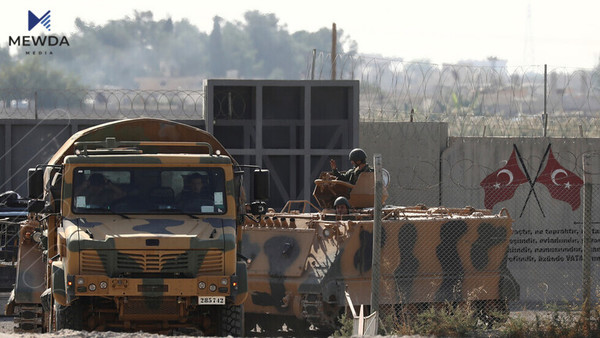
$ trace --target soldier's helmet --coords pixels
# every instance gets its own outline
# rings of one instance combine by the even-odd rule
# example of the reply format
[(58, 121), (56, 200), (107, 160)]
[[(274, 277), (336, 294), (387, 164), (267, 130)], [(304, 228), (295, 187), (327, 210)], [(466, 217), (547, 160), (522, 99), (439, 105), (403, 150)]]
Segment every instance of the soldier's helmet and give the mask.
[(364, 164), (366, 161), (366, 156), (367, 158), (365, 151), (360, 148), (354, 148), (349, 154), (349, 160), (351, 161), (355, 161), (355, 162), (359, 160), (363, 162)]
[(345, 197), (341, 196), (334, 201), (334, 208), (338, 206), (339, 205), (347, 205), (345, 206), (349, 209), (351, 209), (350, 203), (349, 202)]

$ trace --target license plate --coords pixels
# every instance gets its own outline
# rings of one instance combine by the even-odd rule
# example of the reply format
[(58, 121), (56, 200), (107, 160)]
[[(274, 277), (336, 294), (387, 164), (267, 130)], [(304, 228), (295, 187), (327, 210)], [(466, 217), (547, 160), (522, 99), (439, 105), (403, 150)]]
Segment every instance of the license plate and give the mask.
[(225, 305), (225, 297), (223, 296), (199, 296), (198, 299), (198, 304), (201, 305)]

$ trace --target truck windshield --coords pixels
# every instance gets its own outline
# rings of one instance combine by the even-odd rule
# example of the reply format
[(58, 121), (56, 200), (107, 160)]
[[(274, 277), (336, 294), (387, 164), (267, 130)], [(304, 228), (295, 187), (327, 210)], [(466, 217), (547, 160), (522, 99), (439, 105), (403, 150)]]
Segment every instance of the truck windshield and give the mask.
[(224, 214), (226, 210), (225, 178), (223, 168), (102, 168), (80, 167), (74, 169), (73, 178), (73, 195), (72, 209), (74, 213), (104, 213), (133, 214), (174, 213), (189, 214)]

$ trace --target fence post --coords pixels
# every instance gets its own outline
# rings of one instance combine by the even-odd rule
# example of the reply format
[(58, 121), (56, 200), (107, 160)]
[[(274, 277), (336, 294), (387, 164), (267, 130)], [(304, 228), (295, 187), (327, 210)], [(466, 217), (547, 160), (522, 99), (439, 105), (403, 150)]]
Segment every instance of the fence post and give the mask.
[(543, 111), (543, 137), (547, 137), (547, 122), (548, 120), (547, 109), (547, 65), (546, 63), (544, 66), (544, 90)]
[(600, 154), (592, 153), (594, 154), (585, 154), (583, 159), (584, 185), (583, 220), (583, 241), (582, 278), (583, 302), (582, 312), (584, 319), (584, 332), (590, 333), (590, 317), (591, 313), (590, 309), (591, 295), (591, 241), (592, 219), (592, 201), (593, 186), (594, 180), (600, 179), (597, 175), (600, 168)]
[[(373, 244), (372, 263), (371, 296), (371, 313), (377, 312), (377, 316), (379, 316), (379, 298), (380, 270), (381, 232), (381, 224), (383, 184), (382, 158), (381, 154), (374, 154), (373, 160), (374, 166), (375, 192), (373, 226)], [(378, 320), (375, 321), (377, 324)]]
[(313, 49), (312, 52), (312, 58), (311, 71), (311, 75), (310, 79), (313, 80), (314, 80), (315, 63), (316, 61), (316, 49)]
[(34, 116), (36, 121), (38, 118), (38, 108), (37, 110), (38, 104), (38, 95), (37, 91), (34, 91)]
[(336, 25), (334, 22), (332, 25), (332, 36), (331, 57), (331, 80), (336, 80), (337, 56), (337, 32)]

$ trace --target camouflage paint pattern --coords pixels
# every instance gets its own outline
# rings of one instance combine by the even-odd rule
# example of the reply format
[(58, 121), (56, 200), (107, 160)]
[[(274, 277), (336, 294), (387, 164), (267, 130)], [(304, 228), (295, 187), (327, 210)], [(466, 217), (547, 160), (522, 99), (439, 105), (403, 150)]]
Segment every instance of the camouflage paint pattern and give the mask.
[[(233, 159), (222, 145), (209, 133), (201, 129), (180, 123), (163, 119), (147, 118), (136, 118), (116, 121), (106, 123), (85, 129), (72, 135), (54, 155), (51, 159), (48, 164), (62, 164), (64, 157), (75, 153), (75, 142), (90, 141), (103, 141), (108, 137), (113, 137), (118, 140), (127, 141), (155, 141), (178, 142), (206, 142), (212, 145), (213, 150), (218, 150), (224, 155)], [(153, 149), (157, 152), (167, 153), (173, 150), (161, 151), (164, 149)], [(184, 152), (178, 151), (180, 153), (189, 153), (194, 151), (187, 147)], [(206, 153), (206, 149), (198, 148), (195, 152)]]
[[(320, 178), (314, 181), (315, 185), (313, 194), (321, 208), (332, 208), (336, 198), (341, 196), (346, 197), (353, 208), (364, 208), (373, 206), (373, 188), (374, 172), (363, 172), (358, 178), (355, 185), (348, 182), (333, 179), (330, 173), (324, 172), (320, 174)], [(387, 187), (384, 186), (382, 193), (382, 204), (386, 201), (388, 196)]]
[[(350, 215), (336, 216), (333, 209), (325, 209), (319, 213), (279, 212), (270, 211), (264, 218), (248, 221), (244, 229), (242, 254), (252, 260), (248, 267), (250, 295), (245, 304), (246, 315), (267, 313), (307, 320), (320, 328), (336, 329), (336, 319), (344, 310), (346, 303), (343, 291), (348, 291), (354, 304), (370, 304), (373, 227), (372, 209), (354, 209)], [(385, 207), (382, 225), (381, 256), (380, 304), (406, 304), (450, 302), (460, 302), (468, 299), (482, 301), (513, 300), (519, 295), (519, 288), (507, 269), (505, 258), (512, 230), (512, 220), (507, 213), (493, 215), (487, 210), (432, 208), (419, 207)], [(290, 219), (294, 220), (295, 229), (290, 227)]]

